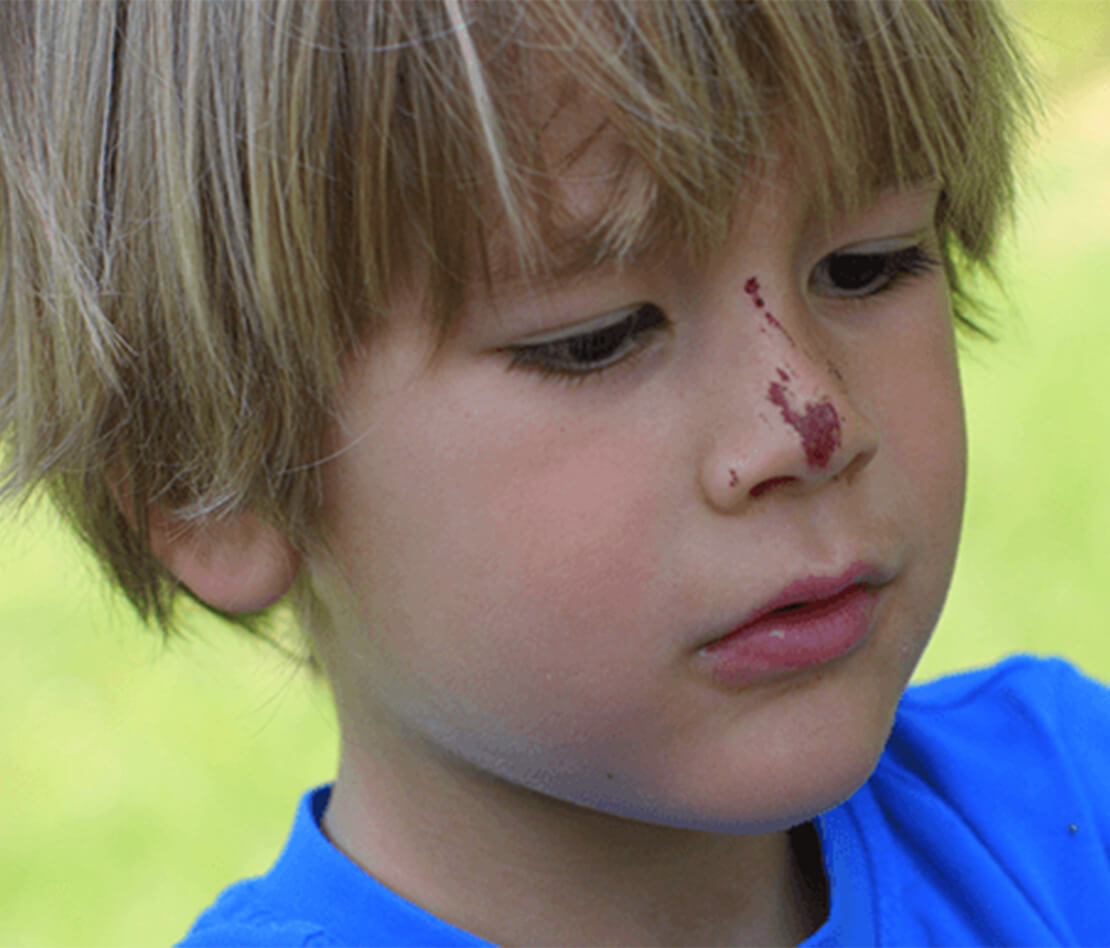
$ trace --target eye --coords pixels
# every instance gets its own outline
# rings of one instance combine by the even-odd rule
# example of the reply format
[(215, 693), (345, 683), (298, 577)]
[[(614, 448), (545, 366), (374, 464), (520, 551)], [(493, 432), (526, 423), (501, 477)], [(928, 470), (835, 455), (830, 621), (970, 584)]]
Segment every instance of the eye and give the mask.
[(904, 280), (933, 271), (941, 263), (920, 245), (888, 249), (878, 247), (874, 249), (864, 248), (830, 254), (817, 263), (811, 276), (811, 286), (822, 295), (840, 298), (862, 298), (872, 296), (892, 288)]
[(534, 371), (544, 375), (571, 377), (587, 377), (623, 362), (644, 349), (655, 336), (669, 325), (669, 319), (657, 305), (647, 303), (609, 314), (587, 325), (597, 327), (562, 336), (542, 337), (536, 341), (505, 348), (511, 357), (508, 368)]

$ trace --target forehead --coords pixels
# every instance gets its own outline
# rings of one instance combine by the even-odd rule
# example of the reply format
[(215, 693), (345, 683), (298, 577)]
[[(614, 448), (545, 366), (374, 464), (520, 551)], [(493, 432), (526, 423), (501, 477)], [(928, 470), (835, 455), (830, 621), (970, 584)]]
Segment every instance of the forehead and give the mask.
[[(515, 240), (511, 229), (503, 225), (503, 214), (491, 214), (483, 236), (490, 277), (495, 283), (515, 282), (539, 276), (563, 276), (599, 264), (615, 254), (634, 257), (641, 251), (651, 229), (644, 226), (652, 214), (656, 191), (647, 169), (612, 122), (607, 108), (595, 98), (588, 97), (567, 78), (555, 79), (537, 95), (536, 148), (529, 174), (531, 179), (529, 217), (539, 243), (539, 255), (529, 255)], [(640, 233), (613, 246), (614, 226), (621, 216)]]
[(492, 187), (485, 188), (484, 209), (478, 220), (478, 261), (487, 284), (499, 285), (565, 279), (604, 265), (639, 259), (678, 245), (689, 251), (709, 250), (727, 236), (735, 210), (745, 190), (778, 161), (775, 149), (752, 149), (743, 166), (737, 161), (727, 173), (689, 166), (679, 151), (651, 146), (621, 112), (621, 105), (604, 99), (557, 66), (536, 76), (532, 125), (535, 148), (515, 170), (528, 185), (526, 199), (519, 204), (532, 240), (520, 241), (518, 232), (506, 224), (508, 215)]
[[(674, 192), (669, 169), (656, 165), (631, 143), (612, 118), (612, 109), (566, 77), (549, 85), (537, 100), (537, 161), (534, 171), (537, 196), (534, 221), (540, 240), (539, 256), (524, 255), (507, 227), (498, 226), (499, 214), (490, 215), (481, 250), (486, 291), (568, 279), (600, 267), (650, 258), (675, 251), (694, 255), (710, 253), (726, 239), (738, 217), (744, 218), (753, 199), (780, 201), (784, 213), (826, 216), (848, 208), (818, 206), (812, 182), (828, 172), (826, 167), (805, 167), (797, 146), (798, 130), (777, 129), (760, 152), (753, 149), (746, 165), (733, 167), (733, 175), (717, 182), (713, 206), (693, 206)], [(888, 184), (878, 179), (872, 187), (851, 189), (863, 199), (873, 197)]]

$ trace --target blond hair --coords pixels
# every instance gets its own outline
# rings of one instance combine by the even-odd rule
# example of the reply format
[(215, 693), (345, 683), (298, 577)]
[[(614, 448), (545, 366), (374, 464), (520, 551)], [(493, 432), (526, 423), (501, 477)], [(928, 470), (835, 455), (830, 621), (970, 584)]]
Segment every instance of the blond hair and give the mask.
[[(786, 134), (829, 210), (857, 205), (880, 187), (936, 177), (944, 187), (938, 222), (951, 276), (955, 260), (986, 266), (1013, 193), (1012, 151), (1029, 115), (1030, 82), (1001, 11), (994, 3), (880, 0), (808, 3), (608, 2), (465, 3), (460, 0), (382, 0), (376, 3), (262, 2), (5, 4), (0, 12), (0, 213), (0, 433), (7, 447), (1, 490), (17, 496), (42, 483), (141, 614), (171, 628), (176, 583), (150, 551), (149, 512), (156, 505), (191, 523), (252, 510), (307, 551), (318, 541), (321, 447), (346, 356), (387, 326), (391, 293), (418, 272), (429, 288), (429, 318), (445, 341), (468, 282), (489, 275), (490, 247), (508, 246), (524, 273), (588, 266), (668, 240), (708, 249), (724, 236), (739, 195)], [(600, 103), (606, 127), (622, 142), (607, 201), (570, 251), (558, 238), (557, 178), (567, 168), (545, 166), (539, 89), (557, 104), (576, 99)]]

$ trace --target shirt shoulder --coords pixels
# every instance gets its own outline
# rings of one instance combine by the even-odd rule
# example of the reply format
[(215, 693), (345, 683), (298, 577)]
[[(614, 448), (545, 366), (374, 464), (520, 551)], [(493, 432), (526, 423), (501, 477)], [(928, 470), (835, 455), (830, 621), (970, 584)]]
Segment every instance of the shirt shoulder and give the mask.
[(476, 946), (488, 943), (441, 920), (388, 888), (340, 852), (328, 839), (319, 825), (330, 796), (330, 785), (308, 792), (300, 802), (291, 832), (281, 855), (266, 874), (236, 883), (222, 893), (215, 903), (200, 915), (179, 946), (183, 948), (204, 948), (208, 946), (405, 946)]
[(1021, 779), (1014, 783), (1027, 790), (1037, 790), (1043, 799), (1058, 798), (1063, 787), (1078, 791), (1099, 786), (1102, 778), (1110, 775), (1110, 690), (1063, 660), (1017, 656), (986, 669), (963, 673), (911, 688), (901, 703), (885, 760), (892, 773), (902, 772), (947, 789), (952, 798), (975, 797), (971, 784), (980, 778), (997, 790), (996, 775), (1019, 768)]
[(238, 883), (225, 890), (213, 905), (198, 918), (183, 940), (178, 943), (179, 948), (226, 948), (233, 945), (239, 948), (307, 948), (311, 946), (333, 946), (338, 944), (316, 922), (283, 916), (269, 908), (267, 894), (258, 890), (257, 880), (249, 879)]
[(881, 921), (892, 943), (917, 938), (947, 940), (951, 943), (1092, 944), (1110, 940), (1110, 810), (1104, 789), (1110, 779), (1110, 691), (1064, 661), (1020, 656), (984, 670), (957, 675), (910, 689), (902, 702), (887, 750), (868, 785), (872, 824), (883, 823), (868, 843), (873, 859), (888, 876)]

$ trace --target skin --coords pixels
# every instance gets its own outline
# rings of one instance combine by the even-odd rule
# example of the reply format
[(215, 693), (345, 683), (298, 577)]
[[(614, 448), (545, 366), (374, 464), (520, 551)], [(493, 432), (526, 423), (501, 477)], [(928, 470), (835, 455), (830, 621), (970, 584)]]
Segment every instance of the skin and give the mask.
[[(321, 650), (333, 683), (343, 733), (342, 764), (324, 827), (335, 843), (383, 882), (453, 923), (502, 943), (789, 943), (803, 939), (824, 919), (819, 884), (805, 877), (787, 829), (846, 799), (871, 773), (891, 728), (895, 707), (940, 613), (956, 553), (964, 484), (964, 429), (947, 286), (939, 267), (866, 299), (834, 299), (813, 283), (816, 264), (833, 250), (910, 235), (931, 241), (936, 189), (887, 194), (861, 214), (821, 226), (797, 185), (771, 179), (754, 190), (724, 248), (700, 263), (674, 252), (549, 287), (510, 285), (469, 301), (460, 333), (431, 366), (420, 295), (403, 296), (385, 342), (352, 364), (325, 481), (332, 566), (317, 565), (320, 588), (347, 591)], [(874, 564), (880, 576), (872, 633), (858, 649), (832, 663), (731, 689), (714, 682), (697, 652), (797, 578), (837, 575), (856, 560)], [(506, 346), (648, 300), (668, 314), (671, 326), (628, 363), (574, 385), (507, 367)], [(840, 443), (825, 464), (810, 464), (803, 441), (767, 395), (786, 374), (796, 404), (830, 402), (840, 423)], [(752, 274), (783, 332), (770, 332), (743, 288)]]
[[(964, 427), (947, 285), (939, 267), (858, 299), (836, 298), (818, 278), (827, 254), (861, 246), (919, 243), (935, 255), (935, 188), (886, 194), (859, 214), (830, 222), (816, 221), (800, 175), (785, 169), (749, 190), (727, 242), (709, 259), (691, 260), (678, 248), (546, 286), (507, 282), (469, 297), (459, 333), (433, 362), (424, 301), (417, 290), (399, 294), (387, 334), (351, 361), (324, 472), (324, 529), (330, 555), (304, 563), (333, 618), (317, 644), (335, 693), (342, 736), (341, 765), (323, 828), (337, 846), (389, 887), (454, 924), (501, 944), (789, 944), (805, 939), (825, 918), (824, 879), (807, 872), (797, 827), (848, 797), (870, 774), (890, 732), (895, 708), (939, 615), (954, 564), (966, 474)], [(730, 687), (715, 679), (699, 647), (725, 634), (795, 580), (839, 575), (857, 561), (871, 564), (878, 598), (869, 635), (858, 648), (830, 663)], [(167, 560), (194, 592), (216, 605), (273, 600), (286, 590), (297, 561), (273, 531), (229, 523), (183, 541), (164, 536)], [(661, 308), (669, 324), (626, 362), (573, 384), (509, 366), (508, 349), (646, 301)], [(817, 464), (792, 416), (828, 404), (838, 426), (835, 450)], [(568, 218), (590, 218), (604, 176), (587, 166), (562, 182)], [(759, 301), (744, 288), (756, 276)]]

